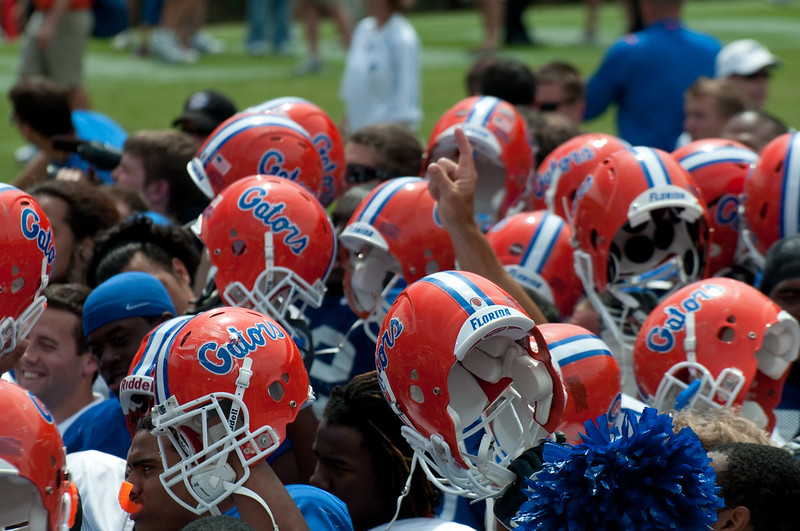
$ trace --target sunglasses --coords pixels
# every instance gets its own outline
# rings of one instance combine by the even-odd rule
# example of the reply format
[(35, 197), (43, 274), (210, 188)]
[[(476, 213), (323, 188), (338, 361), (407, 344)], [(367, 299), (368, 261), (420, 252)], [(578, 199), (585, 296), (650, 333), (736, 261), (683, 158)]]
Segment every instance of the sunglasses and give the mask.
[(378, 170), (367, 165), (351, 163), (346, 165), (345, 172), (345, 180), (349, 183), (355, 184), (367, 182), (376, 179), (383, 181), (393, 177), (391, 173), (385, 170)]
[(743, 75), (742, 77), (749, 80), (768, 79), (771, 77), (769, 70), (763, 69), (748, 75)]
[(563, 102), (542, 102), (537, 104), (538, 109), (543, 112), (549, 112), (558, 111), (559, 107), (563, 105)]

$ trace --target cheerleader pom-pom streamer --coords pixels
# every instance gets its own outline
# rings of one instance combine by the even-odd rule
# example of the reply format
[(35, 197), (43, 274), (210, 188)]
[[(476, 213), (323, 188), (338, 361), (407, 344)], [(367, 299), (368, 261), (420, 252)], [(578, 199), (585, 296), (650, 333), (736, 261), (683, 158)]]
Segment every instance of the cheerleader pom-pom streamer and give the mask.
[(616, 429), (610, 429), (604, 414), (596, 422), (588, 421), (584, 424), (586, 432), (578, 446), (546, 444), (543, 454), (544, 466), (540, 472), (527, 481), (528, 500), (523, 503), (514, 521), (522, 531), (606, 529), (611, 530), (705, 530), (716, 521), (717, 509), (723, 506), (710, 460), (696, 435), (688, 426), (674, 434), (671, 417), (646, 407), (638, 421), (631, 415), (626, 415), (621, 436)]

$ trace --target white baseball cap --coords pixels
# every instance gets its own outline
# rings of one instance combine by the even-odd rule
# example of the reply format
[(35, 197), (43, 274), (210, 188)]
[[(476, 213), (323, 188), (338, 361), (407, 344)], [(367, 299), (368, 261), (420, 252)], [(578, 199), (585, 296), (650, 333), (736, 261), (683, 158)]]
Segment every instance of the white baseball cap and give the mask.
[(741, 39), (729, 43), (721, 49), (716, 58), (716, 78), (725, 78), (731, 75), (740, 75), (747, 76), (753, 74), (766, 67), (778, 66), (779, 60), (762, 44), (752, 39)]

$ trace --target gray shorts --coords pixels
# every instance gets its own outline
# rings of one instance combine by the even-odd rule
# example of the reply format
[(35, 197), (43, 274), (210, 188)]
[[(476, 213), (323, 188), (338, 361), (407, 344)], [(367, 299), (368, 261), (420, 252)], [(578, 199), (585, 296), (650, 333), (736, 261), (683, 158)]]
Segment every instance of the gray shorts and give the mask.
[(20, 54), (19, 71), (20, 77), (43, 76), (53, 80), (67, 89), (71, 89), (82, 85), (83, 69), (83, 59), (87, 42), (91, 35), (94, 21), (91, 9), (68, 10), (61, 19), (48, 47), (44, 49), (38, 47), (34, 38), (44, 20), (47, 13), (38, 11), (34, 12), (25, 28)]

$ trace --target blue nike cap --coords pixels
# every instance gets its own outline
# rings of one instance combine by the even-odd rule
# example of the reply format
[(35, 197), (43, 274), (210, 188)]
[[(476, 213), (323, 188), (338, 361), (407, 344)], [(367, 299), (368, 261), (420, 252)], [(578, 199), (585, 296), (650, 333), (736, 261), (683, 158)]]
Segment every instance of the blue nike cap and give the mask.
[(177, 313), (167, 291), (162, 282), (152, 275), (141, 272), (125, 272), (113, 276), (96, 287), (89, 295), (84, 303), (83, 316), (83, 330), (86, 337), (99, 328), (111, 322), (133, 317), (154, 317), (159, 316), (166, 312), (175, 317)]

